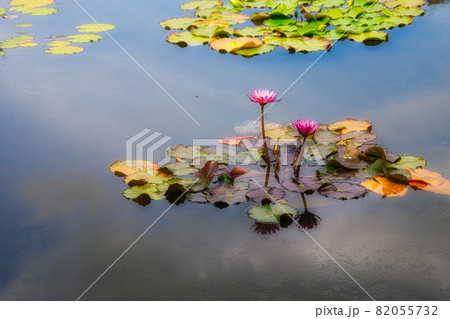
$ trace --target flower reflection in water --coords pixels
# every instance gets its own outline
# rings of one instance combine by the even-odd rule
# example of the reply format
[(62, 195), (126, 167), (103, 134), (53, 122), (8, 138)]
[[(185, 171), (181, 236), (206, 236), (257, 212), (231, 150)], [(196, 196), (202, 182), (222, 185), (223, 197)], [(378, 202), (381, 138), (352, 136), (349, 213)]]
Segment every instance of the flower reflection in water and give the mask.
[(262, 235), (264, 236), (273, 234), (280, 230), (280, 226), (278, 224), (260, 223), (256, 222), (253, 226), (253, 228), (254, 232), (260, 235)]

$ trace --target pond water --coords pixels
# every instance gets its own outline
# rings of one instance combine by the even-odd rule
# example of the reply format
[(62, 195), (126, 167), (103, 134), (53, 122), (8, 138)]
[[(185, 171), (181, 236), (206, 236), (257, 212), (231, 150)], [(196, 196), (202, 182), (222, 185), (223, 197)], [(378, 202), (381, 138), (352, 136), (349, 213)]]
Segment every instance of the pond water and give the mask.
[[(38, 47), (11, 49), (0, 60), (0, 91), (2, 115), (0, 119), (0, 164), (2, 174), (0, 220), (0, 300), (75, 300), (170, 204), (166, 201), (155, 201), (145, 208), (120, 196), (126, 185), (107, 170), (112, 161), (125, 159), (125, 141), (146, 127), (172, 137), (171, 145), (192, 143), (192, 138), (219, 138), (236, 135), (233, 126), (258, 118), (259, 107), (250, 102), (246, 96), (252, 88), (268, 88), (282, 93), (323, 53), (291, 54), (282, 49), (250, 59), (228, 54), (223, 55), (204, 47), (179, 48), (164, 41), (169, 32), (158, 26), (160, 20), (185, 15), (178, 7), (180, 1), (145, 1), (126, 3), (115, 0), (79, 1), (97, 21), (117, 25), (110, 33), (198, 121), (199, 126), (185, 113), (108, 37), (88, 45), (82, 54), (55, 56), (43, 53), (46, 36), (73, 33), (74, 26), (93, 22), (73, 1), (56, 2), (57, 15), (1, 20), (0, 39), (15, 36), (14, 23), (35, 23), (27, 32), (35, 36)], [(83, 296), (82, 300), (370, 300), (369, 296), (305, 233), (293, 226), (269, 236), (258, 235), (244, 211), (253, 204), (247, 203), (222, 209), (210, 205), (186, 204), (173, 207)], [(372, 122), (380, 144), (399, 154), (419, 155), (427, 159), (429, 169), (450, 177), (449, 100), (450, 2), (437, 2), (423, 7), (428, 11), (411, 25), (389, 31), (389, 42), (373, 47), (347, 41), (339, 42), (310, 69), (265, 116), (269, 122), (286, 122), (304, 117), (327, 123), (351, 117)], [(340, 201), (315, 197), (307, 198), (310, 211), (321, 217), (320, 226), (308, 232), (375, 300), (448, 300), (450, 296), (449, 196), (410, 190), (404, 197), (383, 199), (374, 192), (359, 200)], [(0, 0), (0, 6), (7, 7), (8, 1)]]

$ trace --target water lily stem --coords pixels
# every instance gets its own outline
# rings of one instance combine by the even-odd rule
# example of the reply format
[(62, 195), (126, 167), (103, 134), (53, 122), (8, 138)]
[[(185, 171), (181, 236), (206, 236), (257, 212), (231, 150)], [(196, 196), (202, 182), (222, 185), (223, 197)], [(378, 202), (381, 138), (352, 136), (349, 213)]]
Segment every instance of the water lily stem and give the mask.
[(301, 195), (304, 206), (305, 212), (309, 211), (308, 210), (308, 209), (305, 196), (304, 193), (300, 193)]
[(266, 140), (265, 130), (264, 123), (264, 108), (265, 104), (263, 103), (261, 103), (261, 124), (262, 136), (264, 144), (264, 149), (266, 161), (269, 166), (270, 166), (270, 159), (267, 145)]
[(304, 152), (306, 147), (305, 146), (306, 138), (303, 138), (302, 145), (301, 144), (300, 152), (297, 158), (296, 162), (294, 166), (294, 173), (296, 178), (300, 177), (299, 176), (301, 166), (303, 159)]

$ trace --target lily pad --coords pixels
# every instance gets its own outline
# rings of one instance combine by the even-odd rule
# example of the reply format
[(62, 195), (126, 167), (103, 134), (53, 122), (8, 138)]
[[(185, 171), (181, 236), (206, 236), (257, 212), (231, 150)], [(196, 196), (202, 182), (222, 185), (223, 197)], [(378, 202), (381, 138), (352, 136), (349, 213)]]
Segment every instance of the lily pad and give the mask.
[(204, 9), (210, 8), (224, 4), (219, 0), (198, 0), (196, 1), (190, 1), (180, 5), (180, 8), (184, 10)]
[(413, 169), (424, 166), (426, 166), (427, 162), (421, 157), (409, 155), (402, 155), (399, 160), (395, 162), (388, 165), (389, 167), (399, 169), (407, 169), (405, 168)]
[(356, 199), (364, 196), (368, 192), (365, 188), (359, 185), (354, 183), (342, 182), (336, 183), (326, 183), (321, 186), (319, 190), (319, 193), (324, 196), (332, 198), (344, 200), (351, 199)]
[(279, 224), (282, 216), (286, 215), (290, 218), (294, 218), (297, 215), (298, 211), (297, 209), (291, 206), (284, 204), (276, 203), (272, 203), (274, 204), (256, 206), (249, 209), (247, 213), (249, 217), (259, 222), (264, 223), (274, 223)]
[(218, 162), (216, 161), (208, 161), (196, 174), (195, 179), (196, 177), (196, 183), (190, 188), (194, 191), (197, 191), (202, 190), (208, 187), (215, 175), (218, 169)]
[(367, 131), (371, 132), (372, 128), (372, 124), (368, 121), (358, 121), (354, 119), (350, 118), (345, 119), (347, 120), (335, 122), (331, 124), (328, 125), (328, 129), (331, 130), (340, 132), (341, 134), (345, 134), (350, 132), (353, 131)]
[(98, 32), (107, 31), (111, 30), (115, 28), (115, 26), (111, 24), (99, 24), (95, 23), (93, 24), (85, 24), (79, 25), (74, 28), (76, 28), (78, 32), (87, 33), (93, 33)]
[(263, 46), (264, 42), (261, 40), (250, 37), (243, 37), (239, 38), (217, 38), (210, 42), (209, 44), (211, 48), (220, 52), (224, 53), (237, 51), (243, 49), (257, 48)]
[(79, 53), (83, 51), (84, 51), (84, 49), (80, 47), (76, 46), (54, 46), (52, 47), (51, 47), (47, 50), (44, 52), (51, 54), (59, 55), (70, 54)]
[(361, 182), (361, 186), (362, 186), (371, 191), (383, 195), (383, 197), (400, 197), (405, 195), (408, 189), (406, 185), (399, 183), (397, 183), (387, 178), (375, 176), (374, 179), (376, 180), (366, 180)]
[[(228, 4), (218, 0), (200, 0), (183, 3), (180, 8), (187, 10), (195, 10), (194, 17), (175, 18), (161, 21), (160, 25), (167, 29), (188, 30), (192, 35), (208, 38), (207, 42), (213, 49), (223, 53), (229, 52), (246, 57), (250, 57), (274, 51), (274, 46), (280, 46), (292, 53), (297, 52), (307, 53), (317, 51), (329, 50), (333, 45), (332, 41), (348, 38), (353, 41), (362, 42), (368, 45), (375, 45), (388, 40), (388, 33), (381, 31), (398, 26), (403, 26), (413, 22), (412, 17), (422, 15), (424, 11), (418, 8), (424, 4), (424, 0), (388, 0), (383, 3), (370, 0), (315, 0), (311, 2), (304, 2), (296, 0), (282, 0), (278, 1), (268, 0), (230, 0)], [(251, 15), (250, 19), (254, 26), (246, 26), (241, 29), (229, 29), (231, 25), (243, 23), (249, 20), (248, 16), (242, 13), (245, 8), (264, 8), (268, 10), (258, 10)], [(184, 41), (176, 41), (177, 35), (169, 36), (168, 41), (183, 46), (204, 44), (199, 39), (189, 38), (186, 33)], [(252, 43), (248, 40), (236, 40), (233, 36), (240, 38), (253, 38), (264, 41), (265, 45)], [(213, 27), (222, 27), (224, 30), (203, 29), (204, 26)]]
[(173, 175), (180, 176), (184, 176), (194, 174), (198, 172), (198, 169), (193, 167), (187, 162), (177, 162), (175, 163), (170, 163), (163, 166), (162, 168), (166, 168), (170, 170), (171, 171)]
[(191, 160), (195, 157), (200, 155), (205, 154), (205, 153), (201, 151), (201, 147), (196, 145), (192, 145), (186, 146), (180, 144), (171, 149), (170, 152), (170, 156), (173, 157), (179, 158), (185, 160)]
[(68, 42), (77, 43), (85, 43), (98, 41), (103, 38), (102, 37), (102, 36), (94, 34), (76, 34), (78, 35), (73, 35), (67, 36)]
[(177, 33), (179, 32), (174, 32), (169, 36), (166, 38), (167, 42), (174, 44), (175, 44), (181, 47), (192, 46), (196, 46), (206, 44), (210, 39), (206, 37), (198, 36), (192, 34), (191, 32), (185, 31), (186, 32)]
[[(30, 23), (21, 23), (23, 24), (18, 24), (14, 25), (14, 27), (21, 28), (21, 29), (26, 28), (32, 27), (34, 25)], [(1, 15), (1, 11), (0, 13)]]
[(267, 200), (270, 202), (277, 201), (281, 199), (286, 195), (285, 191), (280, 188), (274, 187), (266, 188), (268, 187), (260, 188), (262, 187), (258, 187), (248, 191), (246, 195), (249, 200), (255, 202), (261, 203), (263, 200)]
[(149, 197), (150, 199), (155, 200), (165, 199), (164, 193), (161, 193), (157, 186), (148, 184), (147, 185), (137, 186), (135, 186), (125, 190), (122, 194), (125, 198), (129, 199), (134, 200), (145, 195)]
[(388, 35), (386, 32), (376, 31), (369, 31), (371, 32), (366, 32), (358, 34), (349, 34), (348, 39), (358, 42), (371, 43), (379, 43), (384, 42), (388, 40)]
[(33, 16), (39, 16), (50, 15), (56, 13), (58, 10), (55, 8), (41, 7), (43, 8), (23, 8), (19, 10), (17, 10), (17, 8), (16, 6), (16, 10), (12, 10), (14, 11), (18, 11)]
[(328, 160), (327, 165), (328, 167), (332, 167), (348, 169), (353, 170), (363, 169), (367, 167), (368, 165), (365, 161), (357, 160), (359, 159), (347, 158), (342, 158), (335, 156), (334, 156)]
[(311, 194), (318, 190), (321, 185), (320, 181), (318, 181), (316, 177), (311, 177), (301, 176), (298, 178), (294, 178), (287, 180), (282, 183), (282, 186), (286, 189), (290, 191), (307, 194)]
[(134, 174), (138, 172), (149, 172), (147, 171), (156, 172), (158, 169), (158, 165), (152, 162), (143, 160), (125, 160), (121, 161), (117, 161), (110, 165), (110, 171), (114, 173), (118, 176), (122, 176), (122, 177)]
[(240, 203), (248, 201), (246, 197), (247, 190), (245, 189), (230, 185), (222, 185), (213, 188), (209, 191), (206, 197), (207, 201), (213, 204), (218, 207), (225, 207), (229, 205), (239, 204)]

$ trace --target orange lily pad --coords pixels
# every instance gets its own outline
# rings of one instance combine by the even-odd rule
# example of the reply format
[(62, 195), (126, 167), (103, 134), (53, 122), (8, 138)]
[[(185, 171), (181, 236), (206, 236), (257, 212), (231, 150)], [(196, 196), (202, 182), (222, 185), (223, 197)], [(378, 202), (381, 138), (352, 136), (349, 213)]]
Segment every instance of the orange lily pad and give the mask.
[(210, 46), (211, 48), (220, 52), (232, 52), (237, 51), (241, 49), (245, 49), (261, 47), (264, 43), (263, 41), (255, 38), (249, 37), (242, 37), (240, 38), (217, 38), (210, 42)]
[(372, 124), (368, 121), (367, 120), (363, 121), (358, 121), (352, 118), (347, 118), (346, 120), (342, 121), (335, 122), (329, 125), (328, 126), (329, 129), (335, 131), (340, 131), (341, 134), (345, 134), (352, 131), (369, 131), (369, 133), (372, 129)]
[(417, 168), (413, 170), (406, 168), (411, 174), (411, 179), (409, 182), (410, 185), (426, 191), (428, 191), (440, 194), (450, 195), (450, 180), (444, 178), (438, 173), (430, 171), (425, 169)]
[(152, 162), (143, 160), (125, 160), (121, 161), (117, 161), (113, 163), (110, 167), (111, 172), (115, 173), (117, 175), (122, 176), (126, 176), (134, 174), (138, 172), (154, 171), (158, 170), (158, 165)]
[(374, 177), (376, 181), (372, 180), (366, 180), (360, 183), (360, 185), (373, 192), (383, 195), (383, 197), (400, 197), (406, 194), (408, 189), (406, 185), (399, 183), (394, 182), (384, 177)]

